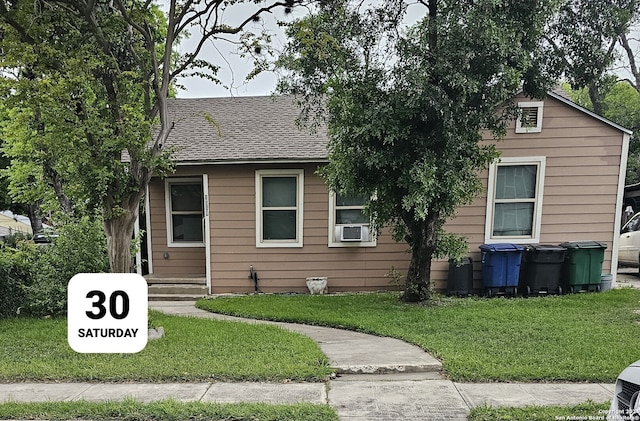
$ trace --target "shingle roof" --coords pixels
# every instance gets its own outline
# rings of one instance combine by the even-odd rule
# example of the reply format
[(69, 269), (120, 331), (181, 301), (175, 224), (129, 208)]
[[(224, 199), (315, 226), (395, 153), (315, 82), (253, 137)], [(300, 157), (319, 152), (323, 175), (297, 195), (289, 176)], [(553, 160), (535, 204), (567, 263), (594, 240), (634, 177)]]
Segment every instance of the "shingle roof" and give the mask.
[[(255, 97), (234, 97), (179, 99), (172, 99), (168, 101), (169, 123), (173, 127), (165, 145), (175, 149), (173, 157), (176, 164), (223, 163), (272, 161), (315, 162), (327, 160), (327, 139), (325, 130), (320, 128), (316, 134), (310, 134), (307, 130), (298, 128), (295, 121), (300, 111), (293, 98), (287, 97), (253, 96)], [(627, 133), (630, 131), (579, 106), (568, 99), (565, 94), (553, 91), (548, 95)]]
[(177, 164), (270, 161), (325, 161), (327, 156), (327, 139), (324, 131), (319, 130), (317, 134), (311, 134), (306, 130), (298, 128), (295, 121), (300, 112), (292, 97), (235, 97), (184, 99), (171, 99), (168, 104), (169, 122), (173, 127), (164, 147), (171, 147), (175, 149), (173, 157)]

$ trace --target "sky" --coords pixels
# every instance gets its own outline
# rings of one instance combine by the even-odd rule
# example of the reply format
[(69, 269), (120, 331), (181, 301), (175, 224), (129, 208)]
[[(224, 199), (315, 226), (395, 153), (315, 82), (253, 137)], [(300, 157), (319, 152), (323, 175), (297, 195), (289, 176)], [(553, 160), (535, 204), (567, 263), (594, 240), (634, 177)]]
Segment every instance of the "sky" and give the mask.
[[(218, 74), (221, 84), (216, 84), (211, 81), (195, 77), (185, 78), (179, 78), (177, 82), (181, 84), (187, 89), (178, 91), (178, 98), (226, 97), (233, 96), (260, 96), (269, 95), (274, 92), (278, 77), (273, 72), (264, 72), (250, 81), (245, 80), (246, 75), (253, 69), (252, 58), (241, 58), (236, 45), (227, 42), (218, 40), (214, 42), (210, 40), (203, 50), (199, 58), (205, 59), (220, 66)], [(281, 10), (272, 14), (265, 14), (260, 22), (249, 26), (252, 31), (259, 31), (265, 28), (274, 34), (272, 45), (276, 50), (282, 48), (287, 40), (283, 30), (277, 24), (278, 19), (289, 22), (303, 15), (307, 9), (298, 8), (291, 14), (285, 15)], [(237, 5), (228, 9), (224, 20), (230, 24), (236, 24), (250, 15), (255, 8), (253, 3)], [(197, 40), (197, 30), (193, 29), (194, 36), (182, 42), (179, 48), (179, 52), (193, 51)], [(631, 78), (630, 74), (624, 67), (615, 69), (615, 73), (622, 78)], [(408, 12), (409, 20), (415, 22), (422, 11)], [(634, 38), (640, 38), (640, 34), (633, 33)], [(636, 45), (640, 51), (640, 41)]]
[[(252, 59), (240, 57), (235, 45), (223, 41), (209, 42), (199, 58), (205, 59), (221, 67), (218, 76), (222, 83), (218, 85), (208, 80), (197, 78), (178, 78), (178, 82), (187, 88), (178, 92), (178, 98), (220, 97), (269, 95), (274, 92), (278, 77), (272, 72), (264, 72), (250, 81), (245, 80), (246, 75), (253, 69)], [(281, 8), (271, 14), (263, 14), (260, 22), (249, 26), (249, 29), (258, 32), (265, 28), (274, 35), (270, 46), (276, 50), (282, 49), (286, 42), (286, 36), (283, 29), (277, 25), (277, 21), (291, 22), (308, 12), (307, 8), (299, 6), (293, 9), (293, 13), (285, 14)], [(232, 25), (240, 22), (252, 13), (256, 6), (251, 2), (230, 6), (224, 17), (224, 21)], [(424, 7), (410, 1), (405, 24), (415, 23), (425, 12)], [(179, 52), (193, 51), (197, 41), (196, 30), (192, 29), (194, 36), (182, 42), (179, 48)], [(377, 0), (361, 0), (364, 5)]]
[[(218, 77), (222, 83), (218, 84), (208, 80), (195, 77), (185, 78), (179, 78), (178, 83), (182, 84), (186, 89), (178, 92), (178, 98), (222, 97), (237, 96), (259, 96), (270, 95), (275, 89), (277, 78), (274, 73), (266, 72), (259, 75), (250, 81), (245, 80), (246, 76), (253, 68), (253, 62), (251, 58), (241, 58), (237, 46), (229, 42), (218, 40), (208, 42), (199, 57), (220, 66)], [(258, 32), (264, 28), (275, 34), (271, 46), (276, 49), (282, 48), (286, 40), (284, 32), (277, 24), (277, 18), (289, 23), (302, 14), (302, 10), (286, 15), (280, 11), (273, 14), (265, 14), (259, 23), (250, 24), (249, 29)], [(250, 15), (255, 9), (255, 5), (239, 5), (227, 12), (226, 23), (235, 24)], [(179, 46), (179, 52), (193, 51), (198, 39), (195, 27), (191, 32), (195, 35), (184, 41)]]

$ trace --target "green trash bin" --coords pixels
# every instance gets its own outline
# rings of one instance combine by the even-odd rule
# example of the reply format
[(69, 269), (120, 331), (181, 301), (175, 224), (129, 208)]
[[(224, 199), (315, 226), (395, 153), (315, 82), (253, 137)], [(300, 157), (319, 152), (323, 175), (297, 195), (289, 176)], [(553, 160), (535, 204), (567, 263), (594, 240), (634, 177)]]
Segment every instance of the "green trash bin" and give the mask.
[(604, 258), (604, 251), (608, 246), (604, 243), (593, 241), (576, 241), (559, 244), (567, 250), (567, 258), (564, 264), (564, 277), (566, 284), (566, 290), (570, 292), (595, 291), (599, 291), (601, 282), (602, 266)]

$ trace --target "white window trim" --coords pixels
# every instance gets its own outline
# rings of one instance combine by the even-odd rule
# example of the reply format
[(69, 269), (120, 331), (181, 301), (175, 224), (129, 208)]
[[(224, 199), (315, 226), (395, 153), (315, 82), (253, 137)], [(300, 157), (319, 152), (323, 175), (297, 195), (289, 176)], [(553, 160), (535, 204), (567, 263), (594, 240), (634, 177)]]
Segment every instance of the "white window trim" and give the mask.
[[(489, 244), (494, 243), (516, 243), (527, 244), (540, 242), (540, 238), (542, 214), (543, 205), (546, 157), (544, 156), (537, 156), (533, 157), (509, 157), (501, 158), (499, 162), (492, 163), (489, 168), (485, 229), (485, 243)], [(494, 208), (497, 168), (502, 165), (535, 165), (538, 167), (536, 183), (536, 189), (534, 207), (534, 219), (532, 225), (532, 236), (493, 236)]]
[(521, 118), (519, 115), (516, 121), (515, 133), (540, 133), (542, 130), (543, 112), (543, 108), (544, 102), (540, 101), (532, 101), (528, 102), (518, 102), (518, 108), (538, 108), (536, 127), (523, 127), (521, 123)]
[[(377, 244), (377, 239), (375, 233), (369, 228), (369, 241), (354, 241), (344, 242), (336, 240), (335, 227), (341, 225), (336, 223), (336, 196), (334, 192), (329, 192), (329, 205), (328, 238), (328, 247), (337, 247), (335, 248), (344, 247), (375, 247)], [(371, 224), (361, 224), (370, 228)]]
[[(304, 199), (304, 169), (285, 169), (279, 170), (275, 169), (273, 170), (256, 170), (255, 175), (255, 186), (256, 192), (255, 196), (256, 202), (256, 247), (261, 248), (280, 248), (289, 247), (287, 248), (303, 247), (304, 209), (303, 211)], [(263, 240), (262, 236), (263, 230), (262, 205), (262, 181), (263, 177), (284, 177), (293, 176), (297, 177), (296, 211), (296, 240)]]
[[(203, 209), (203, 241), (199, 242), (177, 242), (173, 241), (173, 229), (171, 203), (171, 195), (170, 186), (173, 184), (185, 184), (196, 183), (203, 185), (202, 177), (173, 177), (165, 179), (165, 214), (167, 238), (167, 246), (180, 248), (181, 247), (205, 247), (205, 243), (204, 239), (207, 234), (204, 230), (205, 209)], [(203, 206), (207, 206), (204, 202), (205, 199), (203, 190)]]

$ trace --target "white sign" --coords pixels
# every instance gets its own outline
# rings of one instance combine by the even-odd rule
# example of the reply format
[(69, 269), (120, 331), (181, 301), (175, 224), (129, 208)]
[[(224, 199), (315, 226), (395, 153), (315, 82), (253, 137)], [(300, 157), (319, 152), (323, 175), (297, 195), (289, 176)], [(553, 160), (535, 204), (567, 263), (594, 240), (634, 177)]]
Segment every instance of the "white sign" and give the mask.
[(74, 276), (68, 283), (68, 343), (73, 350), (80, 353), (136, 353), (145, 348), (148, 337), (148, 292), (146, 280), (141, 275), (130, 273), (82, 273)]

